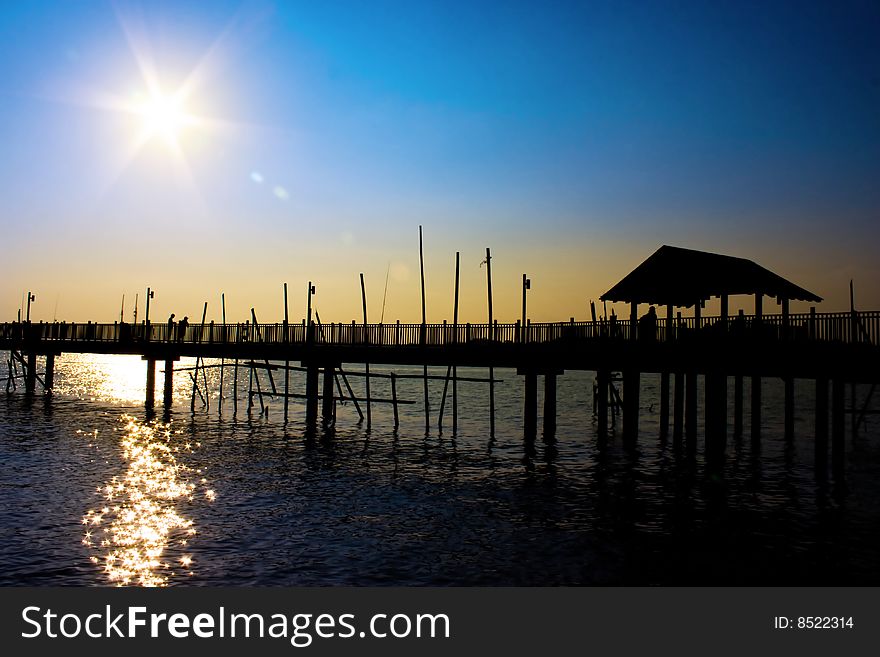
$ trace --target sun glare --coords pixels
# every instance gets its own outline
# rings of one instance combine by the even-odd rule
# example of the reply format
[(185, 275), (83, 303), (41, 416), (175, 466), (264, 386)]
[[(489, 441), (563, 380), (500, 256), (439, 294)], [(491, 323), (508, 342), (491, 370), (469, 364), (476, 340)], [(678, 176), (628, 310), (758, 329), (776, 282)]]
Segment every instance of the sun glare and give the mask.
[(194, 118), (187, 112), (183, 102), (179, 95), (166, 95), (160, 92), (154, 92), (148, 97), (138, 99), (135, 103), (135, 113), (140, 118), (141, 140), (146, 141), (157, 137), (162, 139), (170, 145), (175, 146), (179, 143), (184, 129), (195, 122)]

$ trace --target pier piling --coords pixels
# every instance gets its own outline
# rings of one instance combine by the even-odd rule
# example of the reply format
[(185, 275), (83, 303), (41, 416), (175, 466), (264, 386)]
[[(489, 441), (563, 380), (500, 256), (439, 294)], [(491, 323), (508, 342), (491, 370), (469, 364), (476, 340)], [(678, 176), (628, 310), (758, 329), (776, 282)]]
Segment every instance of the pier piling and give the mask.
[(148, 410), (154, 408), (155, 396), (155, 376), (156, 360), (148, 357), (147, 361), (146, 384), (145, 406)]
[(25, 389), (27, 393), (34, 393), (36, 389), (36, 382), (37, 378), (36, 371), (36, 353), (32, 351), (27, 354), (27, 362), (25, 384)]
[(784, 378), (784, 438), (788, 443), (794, 439), (794, 379), (790, 375)]
[(683, 436), (684, 397), (684, 374), (681, 372), (675, 372), (673, 377), (674, 381), (673, 400), (673, 440), (675, 444), (680, 444)]
[(828, 378), (820, 377), (815, 380), (815, 466), (817, 474), (824, 478), (827, 472), (828, 446)]
[(56, 354), (50, 353), (46, 355), (45, 368), (45, 392), (51, 392), (54, 386), (55, 355)]
[(325, 425), (330, 425), (333, 421), (335, 414), (334, 381), (334, 367), (331, 365), (325, 365), (324, 371), (322, 401), (322, 420)]
[(526, 440), (532, 440), (536, 437), (537, 429), (537, 374), (534, 372), (526, 372), (524, 375), (524, 408), (523, 412), (524, 426), (524, 436)]
[(629, 370), (623, 373), (623, 402), (624, 406), (623, 413), (623, 420), (624, 440), (634, 443), (638, 437), (640, 386), (640, 373), (636, 370)]
[[(173, 399), (173, 383), (174, 363), (174, 359), (169, 358), (165, 360), (164, 377), (163, 405), (167, 409), (171, 408)], [(196, 374), (197, 376), (198, 371), (197, 369)]]
[(596, 381), (597, 379), (597, 387), (596, 400), (597, 408), (598, 430), (599, 436), (604, 438), (608, 431), (608, 400), (610, 376), (610, 372), (604, 368), (597, 371)]
[(555, 439), (557, 412), (557, 373), (546, 373), (544, 377), (545, 388), (544, 395), (543, 434), (543, 438), (545, 442), (551, 442)]
[(831, 448), (832, 466), (832, 470), (836, 478), (840, 478), (843, 474), (844, 466), (845, 429), (844, 404), (844, 382), (840, 377), (832, 379), (832, 406), (831, 410), (832, 444)]

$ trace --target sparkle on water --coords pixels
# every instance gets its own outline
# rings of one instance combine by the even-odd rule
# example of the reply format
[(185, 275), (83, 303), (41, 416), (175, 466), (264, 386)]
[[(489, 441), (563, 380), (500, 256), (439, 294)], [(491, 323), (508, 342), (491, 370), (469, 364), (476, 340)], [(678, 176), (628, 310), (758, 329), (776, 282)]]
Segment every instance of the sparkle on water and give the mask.
[[(192, 556), (183, 554), (175, 559), (183, 568), (182, 572), (169, 557), (169, 548), (173, 545), (184, 547), (196, 531), (191, 520), (184, 515), (179, 506), (186, 502), (192, 502), (196, 491), (196, 484), (190, 481), (192, 470), (178, 459), (182, 455), (192, 453), (192, 444), (184, 441), (167, 425), (153, 423), (145, 424), (126, 414), (120, 426), (122, 455), (129, 467), (122, 476), (115, 476), (96, 492), (101, 498), (100, 506), (88, 511), (81, 520), (85, 528), (82, 543), (100, 554), (90, 556), (92, 563), (101, 564), (109, 581), (117, 585), (166, 586), (174, 576), (191, 575)], [(207, 490), (204, 495), (210, 502), (215, 499), (214, 490)]]

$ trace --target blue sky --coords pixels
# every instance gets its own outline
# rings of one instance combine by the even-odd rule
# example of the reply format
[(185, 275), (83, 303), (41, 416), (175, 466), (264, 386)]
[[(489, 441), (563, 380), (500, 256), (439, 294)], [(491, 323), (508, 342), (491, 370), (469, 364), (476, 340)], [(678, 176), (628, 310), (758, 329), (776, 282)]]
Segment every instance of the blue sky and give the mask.
[[(243, 317), (254, 304), (269, 320), (280, 314), (278, 289), (284, 280), (297, 290), (313, 279), (321, 285), (324, 314), (345, 321), (358, 315), (358, 271), (366, 272), (373, 305), (380, 305), (386, 271), (390, 279), (386, 315), (410, 321), (419, 315), (417, 225), (426, 227), (430, 318), (451, 316), (451, 275), (455, 249), (463, 251), (463, 316), (483, 321), (485, 273), (477, 266), (487, 245), (494, 248), (498, 317), (517, 316), (519, 275), (526, 270), (534, 281), (530, 301), (536, 321), (585, 316), (589, 298), (596, 298), (663, 242), (750, 257), (826, 297), (825, 310), (845, 307), (852, 277), (862, 306), (880, 307), (880, 268), (875, 254), (880, 230), (880, 9), (875, 3), (619, 2), (547, 3), (35, 2), (9, 4), (0, 9), (0, 184), (3, 232), (11, 237), (13, 274), (0, 283), (0, 313), (14, 315), (23, 290), (36, 287), (70, 319), (112, 319), (123, 293), (130, 298), (149, 284), (158, 289), (157, 309), (191, 314), (225, 290)], [(139, 127), (129, 114), (95, 107), (101, 93), (129, 97), (144, 86), (134, 51), (151, 60), (164, 90), (174, 91), (201, 61), (199, 83), (188, 98), (188, 110), (213, 122), (180, 133), (179, 157), (150, 139), (125, 163), (123, 156)], [(48, 302), (35, 308), (47, 320), (55, 312)]]

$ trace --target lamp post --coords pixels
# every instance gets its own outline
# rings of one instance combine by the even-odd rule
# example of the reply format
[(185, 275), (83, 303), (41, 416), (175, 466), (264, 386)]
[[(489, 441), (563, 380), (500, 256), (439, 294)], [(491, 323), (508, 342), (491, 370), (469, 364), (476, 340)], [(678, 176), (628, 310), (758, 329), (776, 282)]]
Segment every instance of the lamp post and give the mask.
[(310, 280), (308, 283), (307, 306), (307, 341), (312, 341), (313, 335), (311, 315), (312, 317), (312, 295), (315, 294), (316, 289)]
[(31, 302), (34, 301), (36, 297), (29, 290), (27, 297), (27, 305), (26, 320), (29, 324), (30, 320), (30, 312)]
[(150, 307), (150, 301), (154, 296), (154, 291), (149, 287), (147, 287), (146, 300), (145, 318), (145, 322), (149, 327), (150, 321), (149, 317)]
[(522, 308), (521, 331), (522, 342), (525, 342), (526, 320), (527, 296), (527, 292), (530, 288), (530, 280), (524, 272), (522, 279)]
[(145, 323), (145, 340), (148, 341), (150, 340), (150, 321), (149, 317), (150, 305), (150, 301), (154, 296), (154, 292), (148, 286), (146, 296)]

